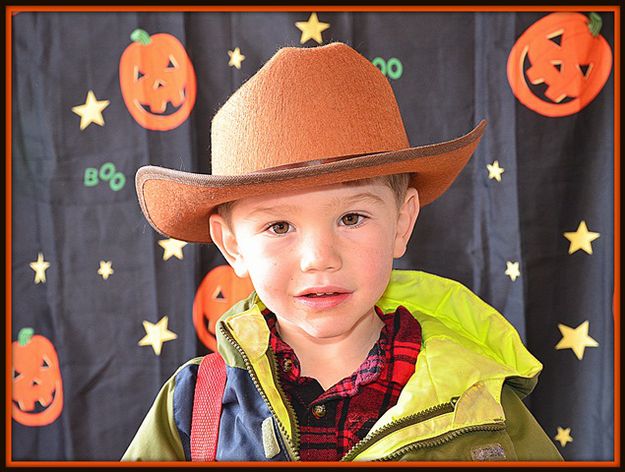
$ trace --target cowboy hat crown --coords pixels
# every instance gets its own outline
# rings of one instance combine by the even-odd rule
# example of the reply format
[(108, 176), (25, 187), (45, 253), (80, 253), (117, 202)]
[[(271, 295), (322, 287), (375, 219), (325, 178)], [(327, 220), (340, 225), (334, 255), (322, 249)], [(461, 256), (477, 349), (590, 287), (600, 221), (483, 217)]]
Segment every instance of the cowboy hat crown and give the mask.
[(216, 175), (240, 175), (264, 169), (320, 159), (362, 154), (369, 154), (408, 148), (409, 144), (397, 103), (389, 82), (377, 67), (346, 44), (335, 42), (322, 47), (308, 48), (285, 47), (281, 49), (249, 80), (234, 93), (213, 118), (211, 131), (212, 173)]

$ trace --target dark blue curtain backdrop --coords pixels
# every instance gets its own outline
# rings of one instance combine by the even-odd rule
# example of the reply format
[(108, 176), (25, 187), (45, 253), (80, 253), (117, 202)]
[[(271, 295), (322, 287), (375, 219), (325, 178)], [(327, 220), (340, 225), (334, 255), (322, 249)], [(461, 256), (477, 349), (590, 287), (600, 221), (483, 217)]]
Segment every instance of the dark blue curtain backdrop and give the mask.
[[(597, 11), (601, 26), (597, 37), (589, 31), (599, 20), (588, 12), (569, 12), (553, 18), (550, 12), (316, 12), (318, 21), (327, 24), (316, 39), (302, 36), (313, 26), (312, 12), (20, 12), (12, 16), (12, 292), (13, 394), (12, 451), (14, 460), (119, 460), (164, 381), (186, 360), (211, 350), (210, 322), (244, 291), (214, 246), (177, 243), (156, 233), (143, 218), (135, 193), (134, 174), (139, 167), (148, 164), (210, 174), (210, 125), (212, 116), (233, 92), (283, 46), (313, 47), (335, 41), (348, 43), (381, 69), (394, 89), (412, 146), (455, 138), (470, 130), (482, 117), (490, 120), (485, 136), (469, 164), (445, 196), (422, 209), (408, 252), (395, 267), (428, 271), (460, 281), (504, 314), (520, 333), (529, 350), (545, 365), (537, 387), (526, 403), (567, 460), (612, 460), (614, 452), (613, 318), (614, 12)], [(151, 35), (163, 33), (167, 42), (147, 53), (172, 55), (170, 70), (191, 63), (196, 79), (196, 98), (182, 113), (164, 94), (182, 96), (167, 83), (154, 86), (166, 108), (158, 112), (158, 99), (147, 105), (129, 83), (147, 73), (121, 63), (123, 51), (132, 46), (131, 33), (139, 28)], [(38, 369), (46, 374), (24, 386), (27, 373)], [(525, 47), (530, 55), (515, 59), (514, 52)], [(173, 52), (177, 41), (189, 57)], [(190, 100), (190, 82), (182, 99)], [(157, 121), (170, 128), (155, 129)]]

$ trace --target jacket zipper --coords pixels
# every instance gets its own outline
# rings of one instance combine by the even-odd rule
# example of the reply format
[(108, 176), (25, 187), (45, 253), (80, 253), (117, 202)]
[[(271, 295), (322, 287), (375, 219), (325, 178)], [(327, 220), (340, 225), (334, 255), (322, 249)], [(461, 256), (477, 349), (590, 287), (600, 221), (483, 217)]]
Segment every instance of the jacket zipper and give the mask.
[(280, 395), (287, 410), (290, 420), (294, 426), (292, 448), (295, 454), (296, 460), (300, 460), (299, 453), (298, 453), (300, 445), (300, 436), (299, 432), (300, 426), (294, 409), (279, 380), (279, 375), (276, 369), (277, 362), (273, 351), (269, 348), (268, 355), (273, 377), (276, 381), (275, 384)]
[[(287, 453), (293, 461), (300, 461), (300, 457), (298, 452), (299, 436), (299, 426), (292, 407), (286, 398), (284, 392), (278, 382), (275, 382), (279, 392), (286, 405), (289, 416), (294, 425), (293, 432), (294, 442), (292, 442), (285, 426), (279, 419), (267, 396), (264, 392), (261, 386), (257, 376), (245, 352), (231, 335), (222, 322), (218, 325), (220, 331), (229, 343), (238, 351), (242, 358), (249, 374), (258, 392), (268, 407), (278, 426), (287, 447)], [(274, 371), (275, 367), (275, 361), (270, 363), (274, 379), (278, 378), (277, 373)]]
[(458, 436), (468, 432), (479, 431), (493, 431), (505, 429), (504, 423), (492, 423), (490, 424), (479, 425), (466, 427), (451, 431), (435, 438), (419, 441), (405, 446), (382, 458), (374, 459), (377, 461), (391, 461), (400, 457), (413, 450), (443, 445)]
[[(364, 438), (351, 448), (340, 461), (352, 461), (355, 457), (372, 444), (378, 441), (384, 437), (396, 431), (441, 415), (453, 412), (459, 397), (454, 397), (448, 402), (437, 405), (422, 411), (391, 422), (376, 431), (370, 436)], [(506, 428), (502, 422), (482, 425), (470, 426), (458, 429), (433, 438), (415, 442), (401, 448), (382, 458), (374, 459), (377, 461), (382, 461), (393, 460), (412, 450), (423, 448), (432, 447), (444, 444), (457, 436), (468, 432), (482, 430), (500, 430)]]
[(405, 427), (427, 420), (440, 415), (453, 412), (456, 399), (452, 399), (452, 401), (434, 406), (422, 411), (391, 422), (374, 432), (371, 436), (367, 436), (354, 445), (341, 459), (341, 461), (351, 461), (360, 453), (365, 449), (385, 436)]

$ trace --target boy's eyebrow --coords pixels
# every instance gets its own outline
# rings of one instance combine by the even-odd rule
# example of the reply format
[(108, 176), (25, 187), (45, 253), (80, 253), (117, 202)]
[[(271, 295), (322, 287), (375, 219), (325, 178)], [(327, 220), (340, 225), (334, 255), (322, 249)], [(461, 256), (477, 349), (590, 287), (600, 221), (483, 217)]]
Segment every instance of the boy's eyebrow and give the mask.
[(361, 192), (346, 199), (342, 200), (337, 199), (337, 201), (355, 202), (368, 200), (374, 203), (380, 203), (384, 204), (385, 203), (383, 199), (377, 195), (373, 193), (369, 192)]
[[(331, 201), (328, 206), (332, 206), (332, 207), (347, 203), (354, 203), (362, 201), (371, 201), (372, 203), (385, 204), (384, 200), (376, 194), (369, 192), (362, 192), (347, 198), (336, 198)], [(250, 217), (260, 213), (270, 213), (275, 214), (292, 213), (301, 210), (301, 207), (294, 205), (284, 204), (286, 205), (281, 205), (257, 208), (253, 210), (246, 216)]]
[(278, 205), (276, 206), (262, 207), (254, 209), (246, 215), (246, 219), (247, 218), (251, 217), (257, 214), (267, 213), (278, 214), (286, 212), (293, 212), (298, 210), (298, 207), (293, 205)]

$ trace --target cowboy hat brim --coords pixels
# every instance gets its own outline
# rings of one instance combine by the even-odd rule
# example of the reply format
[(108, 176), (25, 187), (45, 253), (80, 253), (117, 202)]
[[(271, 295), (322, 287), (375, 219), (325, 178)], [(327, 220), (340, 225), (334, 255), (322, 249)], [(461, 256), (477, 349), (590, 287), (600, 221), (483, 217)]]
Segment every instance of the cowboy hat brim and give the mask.
[(398, 173), (412, 173), (411, 185), (418, 190), (421, 207), (429, 204), (446, 191), (469, 160), (480, 140), (487, 122), (483, 119), (472, 131), (454, 140), (434, 144), (340, 159), (330, 159), (326, 162), (283, 169), (260, 171), (243, 175), (225, 176), (190, 173), (157, 166), (145, 166), (138, 169), (135, 180), (137, 194), (143, 214), (154, 229), (165, 236), (192, 243), (211, 243), (208, 218), (218, 205), (243, 198), (260, 195), (277, 191), (284, 192)]

